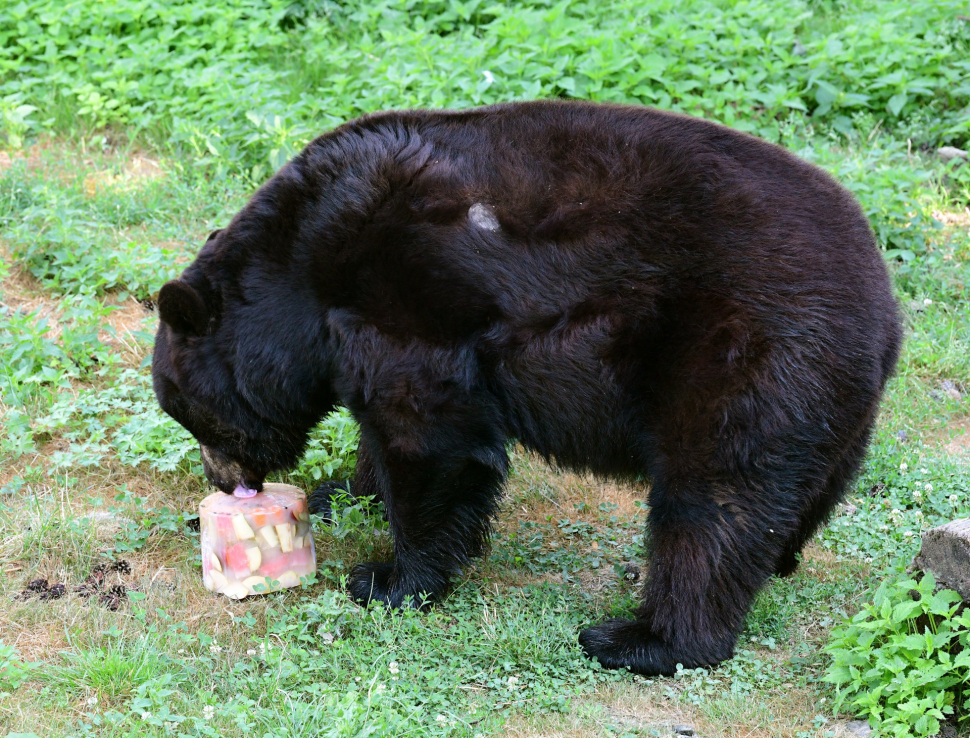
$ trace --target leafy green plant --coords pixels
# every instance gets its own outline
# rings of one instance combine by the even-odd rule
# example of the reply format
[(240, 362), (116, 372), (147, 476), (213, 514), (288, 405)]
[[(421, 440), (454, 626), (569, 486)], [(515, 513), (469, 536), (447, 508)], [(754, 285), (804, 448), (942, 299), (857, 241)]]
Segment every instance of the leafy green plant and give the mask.
[(29, 0), (0, 9), (0, 92), (9, 103), (8, 137), (27, 135), (35, 129), (86, 132), (110, 126), (189, 153), (217, 171), (245, 174), (256, 182), (316, 133), (352, 117), (386, 107), (455, 107), (541, 97), (562, 97), (645, 104), (704, 115), (777, 140), (780, 123), (792, 112), (848, 134), (856, 112), (869, 111), (892, 127), (918, 115), (929, 116), (921, 134), (925, 141), (959, 143), (970, 133), (965, 30), (952, 19), (962, 11), (960, 0), (859, 0), (834, 13), (817, 3), (800, 1), (781, 10), (775, 0), (660, 2), (562, 0), (447, 3), (437, 0), (372, 0), (362, 3), (294, 3), (281, 0), (236, 0), (213, 9), (188, 0), (158, 6), (146, 0), (116, 0), (92, 4)]
[(339, 408), (323, 419), (311, 433), (303, 456), (295, 470), (285, 475), (288, 482), (307, 487), (314, 486), (323, 480), (335, 479), (340, 480), (349, 478), (353, 473), (356, 463), (356, 455), (359, 438), (359, 428), (350, 413), (344, 408)]
[(13, 646), (9, 646), (0, 641), (0, 694), (12, 692), (18, 688), (31, 677), (31, 672), (37, 665), (24, 663), (18, 659), (17, 651)]
[(47, 414), (32, 422), (33, 434), (44, 435), (62, 434), (68, 442), (68, 449), (53, 452), (50, 459), (55, 468), (97, 466), (108, 453), (113, 453), (123, 465), (134, 466), (144, 463), (160, 471), (172, 471), (181, 467), (188, 472), (201, 474), (201, 461), (197, 443), (188, 432), (165, 414), (157, 404), (148, 372), (126, 368), (113, 376), (111, 385), (106, 387), (90, 387), (58, 393)]
[(52, 340), (50, 319), (40, 308), (26, 313), (0, 304), (0, 349), (5, 359), (0, 367), (0, 401), (16, 407), (25, 407), (46, 391), (70, 388), (70, 379), (85, 378), (116, 362), (116, 358), (99, 338), (99, 331), (105, 328), (107, 316), (114, 310), (85, 294), (73, 296), (64, 301), (59, 321), (60, 335)]
[(0, 131), (5, 131), (6, 147), (15, 150), (22, 147), (29, 132), (38, 127), (35, 121), (31, 120), (32, 116), (36, 111), (36, 107), (22, 102), (24, 96), (22, 92), (18, 92), (0, 97)]
[(124, 486), (118, 489), (114, 499), (115, 504), (109, 505), (107, 510), (118, 524), (118, 530), (114, 536), (114, 543), (110, 553), (115, 554), (135, 552), (143, 548), (153, 534), (165, 532), (194, 539), (198, 539), (198, 533), (187, 526), (188, 522), (198, 517), (195, 513), (175, 510), (165, 506), (156, 508), (148, 506), (146, 498), (137, 496)]
[(868, 604), (846, 624), (835, 629), (825, 650), (833, 660), (823, 680), (836, 687), (835, 711), (845, 708), (869, 719), (870, 725), (882, 735), (905, 736), (932, 736), (938, 733), (944, 720), (965, 714), (970, 705), (970, 649), (970, 617), (960, 613), (963, 601), (955, 591), (944, 589), (937, 592), (935, 578), (927, 573), (920, 578), (903, 578), (884, 582), (876, 592), (872, 603)]
[(36, 204), (24, 208), (6, 234), (12, 255), (26, 266), (29, 271), (48, 288), (54, 292), (100, 294), (110, 290), (125, 290), (143, 299), (155, 293), (165, 281), (175, 278), (184, 267), (185, 255), (180, 249), (152, 246), (121, 237), (103, 221), (92, 220), (76, 200), (80, 197), (66, 190), (57, 190), (47, 196), (36, 196)]

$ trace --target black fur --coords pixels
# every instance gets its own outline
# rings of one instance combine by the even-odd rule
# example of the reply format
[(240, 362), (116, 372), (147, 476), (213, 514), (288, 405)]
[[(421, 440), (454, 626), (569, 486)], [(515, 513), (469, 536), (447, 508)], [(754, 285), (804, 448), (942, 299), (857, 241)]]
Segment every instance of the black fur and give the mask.
[(394, 563), (356, 567), (349, 588), (357, 600), (416, 605), (442, 597), (452, 576), (486, 547), (508, 466), (506, 447), (511, 438), (565, 466), (614, 478), (649, 477), (650, 564), (643, 602), (634, 621), (611, 621), (582, 632), (580, 642), (602, 664), (656, 675), (728, 659), (752, 598), (770, 575), (792, 573), (801, 547), (836, 505), (862, 461), (883, 388), (898, 358), (900, 327), (887, 273), (865, 218), (851, 196), (824, 173), (777, 147), (709, 122), (643, 108), (536, 101), (457, 112), (394, 112), (364, 117), (315, 140), (262, 188), (160, 299), (161, 323), (152, 369), (161, 406), (197, 436), (218, 463), (209, 476), (225, 492), (240, 482), (257, 487), (268, 473), (295, 463), (311, 427), (338, 402), (348, 406), (362, 427), (355, 492), (383, 499), (396, 546)]

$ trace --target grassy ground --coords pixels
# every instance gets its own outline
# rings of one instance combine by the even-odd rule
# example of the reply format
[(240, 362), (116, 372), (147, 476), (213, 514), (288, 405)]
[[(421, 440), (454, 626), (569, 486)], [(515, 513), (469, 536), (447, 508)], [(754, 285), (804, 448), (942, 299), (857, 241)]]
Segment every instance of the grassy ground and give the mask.
[[(939, 145), (967, 145), (967, 30), (958, 2), (840, 0), (653, 3), (447, 3), (429, 0), (228, 4), (222, 19), (192, 0), (155, 7), (138, 0), (113, 0), (92, 6), (32, 0), (0, 11), (0, 237), (0, 734), (95, 736), (652, 736), (688, 722), (703, 736), (835, 736), (848, 715), (833, 716), (823, 648), (834, 625), (859, 608), (876, 584), (904, 568), (917, 549), (920, 530), (970, 512), (970, 166), (936, 156)], [(235, 603), (203, 590), (193, 512), (207, 490), (194, 441), (157, 409), (148, 379), (156, 290), (190, 260), (210, 230), (223, 225), (273, 167), (311, 134), (366, 110), (401, 105), (462, 105), (537, 96), (583, 97), (655, 104), (709, 116), (753, 131), (828, 169), (859, 197), (886, 254), (907, 325), (903, 359), (888, 392), (866, 468), (840, 512), (811, 544), (795, 577), (770, 582), (751, 613), (735, 658), (720, 667), (653, 680), (599, 670), (579, 653), (577, 631), (592, 622), (628, 611), (637, 600), (646, 488), (600, 482), (553, 469), (517, 449), (491, 555), (463, 574), (450, 597), (428, 614), (359, 609), (342, 595), (342, 578), (355, 562), (389, 556), (389, 537), (376, 511), (345, 505), (333, 527), (316, 526), (319, 573), (313, 586)], [(320, 424), (304, 461), (282, 478), (308, 489), (322, 479), (352, 475), (357, 430), (340, 412)]]

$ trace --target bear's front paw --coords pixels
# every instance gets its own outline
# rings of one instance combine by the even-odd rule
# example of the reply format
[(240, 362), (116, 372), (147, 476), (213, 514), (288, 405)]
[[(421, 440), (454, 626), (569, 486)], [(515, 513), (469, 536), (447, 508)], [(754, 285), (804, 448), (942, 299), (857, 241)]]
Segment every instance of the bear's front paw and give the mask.
[(347, 588), (350, 595), (358, 604), (366, 605), (372, 600), (380, 601), (393, 607), (400, 605), (391, 601), (389, 584), (394, 568), (392, 564), (380, 563), (355, 564), (348, 579)]
[(603, 667), (613, 669), (625, 668), (636, 673), (649, 676), (670, 676), (677, 672), (678, 664), (686, 668), (713, 665), (732, 656), (733, 644), (727, 647), (698, 648), (696, 643), (682, 646), (666, 643), (657, 636), (645, 621), (614, 619), (580, 632), (579, 642), (587, 656), (596, 658)]
[(332, 523), (332, 505), (331, 498), (340, 494), (348, 494), (350, 481), (329, 481), (321, 484), (307, 496), (307, 505), (309, 513), (321, 516), (325, 523)]
[[(351, 571), (347, 586), (350, 597), (360, 604), (365, 605), (372, 601), (379, 601), (393, 608), (407, 607), (425, 609), (433, 603), (434, 597), (423, 593), (434, 588), (409, 586), (406, 581), (400, 579), (394, 565), (382, 563), (357, 564)], [(415, 588), (421, 593), (414, 595)]]

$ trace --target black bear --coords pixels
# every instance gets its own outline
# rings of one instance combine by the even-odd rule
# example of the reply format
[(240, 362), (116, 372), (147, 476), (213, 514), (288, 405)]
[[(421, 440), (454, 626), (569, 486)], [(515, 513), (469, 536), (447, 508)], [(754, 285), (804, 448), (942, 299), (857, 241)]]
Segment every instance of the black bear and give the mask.
[(316, 139), (266, 183), (224, 229), (213, 233), (182, 277), (163, 286), (152, 371), (159, 404), (201, 442), (208, 479), (220, 489), (259, 488), (267, 474), (296, 463), (312, 426), (338, 403), (348, 407), (362, 428), (355, 489), (383, 500), (393, 537), (394, 562), (357, 564), (348, 584), (355, 599), (397, 605), (438, 599), (465, 564), (485, 550), (508, 468), (507, 447), (514, 440), (563, 466), (621, 479), (649, 479), (649, 570), (635, 620), (611, 620), (581, 632), (580, 643), (604, 665), (657, 675), (729, 659), (753, 596), (772, 574), (791, 574), (803, 545), (833, 509), (861, 464), (884, 387), (897, 362), (901, 330), (886, 268), (865, 218), (852, 197), (825, 173), (773, 145), (711, 122), (641, 107), (534, 101), (451, 112), (413, 111), (367, 115)]

